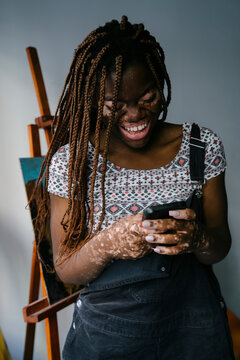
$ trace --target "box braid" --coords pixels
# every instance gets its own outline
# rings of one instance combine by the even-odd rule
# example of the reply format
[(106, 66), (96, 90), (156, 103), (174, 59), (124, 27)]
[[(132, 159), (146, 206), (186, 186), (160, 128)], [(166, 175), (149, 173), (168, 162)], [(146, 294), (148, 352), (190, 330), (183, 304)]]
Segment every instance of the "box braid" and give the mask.
[[(38, 215), (35, 222), (35, 226), (39, 243), (43, 237), (45, 226), (49, 212), (49, 195), (47, 191), (49, 176), (49, 167), (53, 156), (58, 149), (68, 142), (70, 154), (68, 169), (68, 208), (61, 222), (66, 234), (64, 241), (60, 245), (58, 262), (61, 263), (87, 242), (100, 230), (105, 215), (105, 204), (104, 187), (107, 159), (112, 126), (114, 121), (120, 84), (123, 71), (131, 64), (138, 62), (144, 62), (149, 68), (153, 75), (160, 93), (162, 108), (162, 121), (167, 117), (167, 110), (171, 97), (171, 85), (165, 65), (164, 51), (154, 37), (144, 28), (143, 24), (131, 24), (124, 15), (120, 23), (116, 20), (111, 21), (91, 32), (75, 51), (73, 58), (56, 111), (52, 126), (53, 138), (47, 154), (44, 160), (37, 183), (35, 193), (40, 193), (40, 202), (38, 206)], [(93, 233), (94, 217), (94, 188), (100, 150), (100, 137), (103, 126), (105, 126), (106, 136), (103, 151), (103, 158), (101, 186), (103, 196), (102, 217), (96, 229)], [(110, 119), (106, 125), (103, 121), (103, 111), (105, 92), (105, 80), (111, 72), (116, 72), (113, 96), (113, 104)], [(94, 131), (95, 141), (95, 147), (92, 176), (90, 187), (90, 207), (87, 201), (87, 162), (88, 144), (91, 131)], [(45, 186), (43, 189), (42, 182), (45, 177)], [(164, 94), (165, 84), (167, 95)]]

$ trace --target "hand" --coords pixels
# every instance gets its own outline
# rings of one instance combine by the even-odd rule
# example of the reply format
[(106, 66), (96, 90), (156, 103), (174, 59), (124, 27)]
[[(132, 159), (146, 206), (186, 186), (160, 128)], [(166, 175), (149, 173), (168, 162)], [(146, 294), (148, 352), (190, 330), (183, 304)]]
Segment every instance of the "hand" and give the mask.
[(107, 231), (105, 240), (104, 245), (109, 257), (113, 259), (135, 259), (140, 258), (146, 255), (152, 251), (152, 246), (145, 239), (145, 229), (141, 226), (142, 220), (142, 214), (135, 214), (137, 215), (132, 215), (122, 218), (115, 223), (104, 231)]
[(191, 209), (185, 209), (183, 210), (179, 210), (169, 211), (169, 215), (173, 217), (168, 219), (146, 220), (143, 221), (142, 225), (146, 230), (146, 237), (145, 238), (149, 243), (154, 244), (153, 250), (158, 253), (166, 255), (178, 255), (178, 254), (195, 252), (197, 253), (207, 251), (209, 244), (208, 237), (204, 235), (203, 227), (195, 220), (197, 214)]

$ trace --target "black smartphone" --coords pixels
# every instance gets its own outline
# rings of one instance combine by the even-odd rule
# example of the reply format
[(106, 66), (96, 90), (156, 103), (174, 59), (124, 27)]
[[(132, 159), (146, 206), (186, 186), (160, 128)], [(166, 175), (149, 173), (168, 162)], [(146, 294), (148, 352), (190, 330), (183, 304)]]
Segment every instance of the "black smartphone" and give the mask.
[(185, 209), (186, 207), (186, 202), (184, 201), (180, 201), (178, 202), (174, 202), (167, 204), (158, 205), (152, 206), (149, 207), (144, 210), (142, 220), (149, 219), (161, 219), (170, 218), (169, 213), (170, 210), (174, 210)]

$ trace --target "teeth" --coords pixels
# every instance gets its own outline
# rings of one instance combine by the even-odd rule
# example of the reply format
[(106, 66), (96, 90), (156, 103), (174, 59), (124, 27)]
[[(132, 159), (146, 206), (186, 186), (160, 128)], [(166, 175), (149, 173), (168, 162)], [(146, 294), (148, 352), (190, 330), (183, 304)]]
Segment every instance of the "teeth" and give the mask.
[(144, 124), (143, 124), (139, 126), (136, 127), (136, 126), (130, 128), (126, 127), (124, 128), (128, 131), (135, 132), (137, 131), (140, 131), (146, 128), (147, 127), (147, 123), (146, 123)]

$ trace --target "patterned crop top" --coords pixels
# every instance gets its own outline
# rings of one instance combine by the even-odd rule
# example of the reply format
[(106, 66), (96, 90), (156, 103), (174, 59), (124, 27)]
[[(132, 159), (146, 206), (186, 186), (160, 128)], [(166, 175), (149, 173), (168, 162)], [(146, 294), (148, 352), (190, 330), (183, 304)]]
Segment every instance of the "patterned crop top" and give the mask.
[[(141, 170), (122, 168), (107, 160), (107, 165), (105, 183), (105, 218), (101, 228), (102, 230), (119, 219), (128, 215), (140, 213), (147, 207), (154, 204), (161, 204), (184, 200), (186, 201), (196, 187), (196, 184), (191, 183), (189, 164), (189, 159), (190, 149), (189, 144), (191, 129), (191, 124), (185, 122), (182, 126), (183, 135), (181, 147), (178, 153), (172, 161), (168, 164), (159, 168), (147, 170)], [(226, 169), (226, 162), (223, 145), (219, 137), (213, 132), (207, 128), (201, 127), (201, 139), (206, 145), (204, 178), (207, 180), (218, 175)], [(69, 144), (63, 146), (56, 152), (52, 158), (49, 173), (48, 192), (64, 198), (68, 198), (68, 178)], [(102, 157), (100, 154), (95, 184), (94, 203), (94, 219), (95, 227), (99, 223), (101, 215), (102, 204), (101, 181)], [(94, 152), (94, 146), (89, 142), (88, 153), (88, 165), (90, 172), (88, 187), (90, 191), (91, 171), (93, 166)]]

